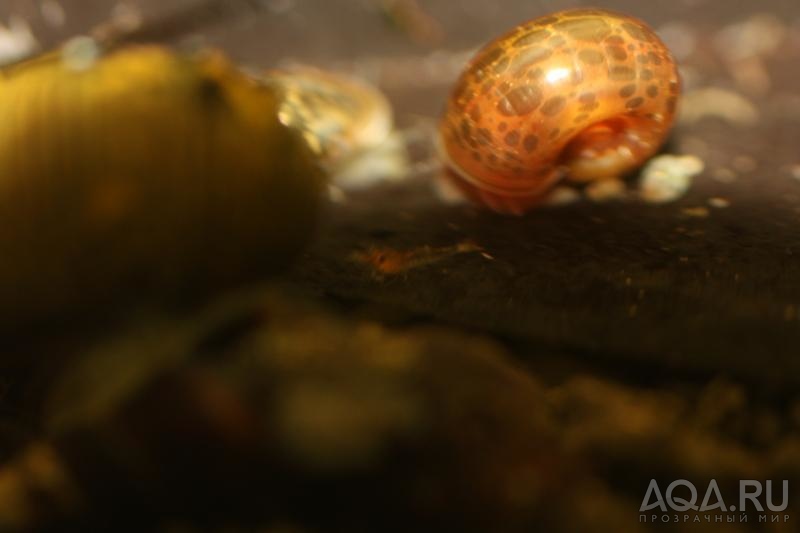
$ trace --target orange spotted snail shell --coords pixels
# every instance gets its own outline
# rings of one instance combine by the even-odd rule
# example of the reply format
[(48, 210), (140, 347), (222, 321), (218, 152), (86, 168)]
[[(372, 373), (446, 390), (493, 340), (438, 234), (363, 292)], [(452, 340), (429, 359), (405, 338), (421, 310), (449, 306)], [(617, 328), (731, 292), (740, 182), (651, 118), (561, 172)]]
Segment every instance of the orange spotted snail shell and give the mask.
[(663, 143), (673, 122), (680, 84), (677, 67), (666, 46), (644, 22), (628, 16), (597, 9), (576, 9), (538, 18), (522, 24), (493, 41), (478, 52), (461, 75), (450, 97), (440, 129), (439, 148), (447, 164), (447, 175), (472, 199), (498, 212), (520, 214), (539, 203), (551, 187), (564, 176), (582, 182), (620, 176), (636, 168), (654, 154)]

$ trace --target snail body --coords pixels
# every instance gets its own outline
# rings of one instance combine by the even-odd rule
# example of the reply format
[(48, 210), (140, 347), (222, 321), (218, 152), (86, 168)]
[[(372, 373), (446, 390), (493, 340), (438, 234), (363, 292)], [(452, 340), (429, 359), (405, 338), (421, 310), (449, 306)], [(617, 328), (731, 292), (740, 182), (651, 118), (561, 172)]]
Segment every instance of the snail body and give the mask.
[(472, 59), (454, 87), (440, 126), (439, 147), (447, 166), (447, 176), (472, 199), (498, 212), (520, 214), (537, 205), (556, 182), (565, 177), (581, 182), (620, 176), (643, 164), (663, 143), (673, 123), (680, 85), (677, 67), (665, 45), (646, 24), (634, 18), (599, 9), (575, 9), (525, 22), (487, 45)]

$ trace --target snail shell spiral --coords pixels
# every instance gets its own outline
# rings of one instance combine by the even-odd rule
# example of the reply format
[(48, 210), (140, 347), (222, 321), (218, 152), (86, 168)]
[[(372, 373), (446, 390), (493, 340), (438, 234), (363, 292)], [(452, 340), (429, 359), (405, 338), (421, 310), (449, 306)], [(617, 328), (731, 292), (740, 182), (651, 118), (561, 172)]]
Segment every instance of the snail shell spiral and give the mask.
[(667, 47), (644, 22), (628, 16), (597, 9), (574, 9), (531, 20), (489, 43), (476, 54), (458, 80), (448, 102), (440, 128), (439, 149), (447, 165), (447, 174), (470, 198), (498, 212), (520, 214), (538, 204), (555, 182), (564, 177), (584, 181), (620, 176), (636, 168), (654, 154), (663, 143), (673, 122), (681, 84), (677, 67)]

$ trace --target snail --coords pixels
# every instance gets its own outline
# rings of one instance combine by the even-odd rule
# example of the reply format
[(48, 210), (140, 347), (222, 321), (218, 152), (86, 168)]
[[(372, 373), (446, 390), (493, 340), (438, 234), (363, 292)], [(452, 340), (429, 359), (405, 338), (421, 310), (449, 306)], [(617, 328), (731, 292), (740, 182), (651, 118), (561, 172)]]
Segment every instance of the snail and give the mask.
[(265, 83), (277, 91), (280, 102), (278, 112), (279, 120), (285, 125), (302, 133), (303, 138), (324, 167), (334, 174), (360, 153), (373, 149), (385, 142), (392, 130), (393, 123), (391, 106), (383, 93), (365, 82), (340, 74), (306, 66), (294, 66), (290, 68), (267, 71), (263, 76)]
[(299, 132), (330, 179), (332, 198), (349, 191), (362, 189), (389, 179), (402, 179), (408, 176), (410, 163), (407, 147), (408, 135), (394, 130), (392, 106), (382, 91), (369, 82), (352, 75), (303, 65), (292, 65), (284, 68), (270, 70), (260, 75), (266, 84), (275, 90), (280, 100), (278, 115), (283, 124)]
[(618, 177), (632, 171), (654, 155), (665, 140), (673, 122), (681, 86), (677, 66), (666, 46), (644, 22), (631, 17), (600, 9), (577, 9), (564, 11), (525, 22), (486, 45), (475, 55), (456, 83), (441, 121), (437, 145), (445, 164), (447, 177), (473, 200), (501, 213), (521, 214), (537, 205), (556, 182), (565, 177), (580, 182)]
[(311, 237), (326, 180), (317, 159), (299, 133), (279, 121), (280, 94), (262, 80), (245, 74), (217, 51), (188, 56), (154, 45), (126, 46), (101, 55), (83, 42), (0, 69), (0, 257), (0, 328), (15, 330), (20, 326), (70, 318), (145, 299), (173, 301), (262, 278), (291, 262)]

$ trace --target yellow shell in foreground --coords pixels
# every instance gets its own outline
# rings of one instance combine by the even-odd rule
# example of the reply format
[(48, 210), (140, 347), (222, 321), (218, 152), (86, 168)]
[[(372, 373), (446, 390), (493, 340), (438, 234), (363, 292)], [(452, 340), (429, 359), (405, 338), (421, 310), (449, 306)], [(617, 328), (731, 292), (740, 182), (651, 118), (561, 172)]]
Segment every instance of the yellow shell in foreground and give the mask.
[(306, 243), (313, 228), (324, 179), (302, 138), (278, 121), (278, 99), (272, 89), (240, 72), (218, 53), (185, 58), (159, 47), (133, 47), (120, 50), (89, 64), (58, 52), (0, 71), (0, 258), (0, 321), (6, 325), (63, 314), (141, 294), (172, 296), (257, 278), (286, 264)]
[(471, 198), (499, 212), (519, 214), (539, 203), (554, 183), (564, 177), (585, 181), (621, 176), (644, 163), (663, 143), (673, 123), (680, 82), (676, 65), (665, 45), (645, 23), (629, 16), (598, 9), (574, 9), (535, 19), (520, 25), (485, 46), (471, 61), (452, 92), (440, 129), (440, 150), (447, 164), (449, 176)]

